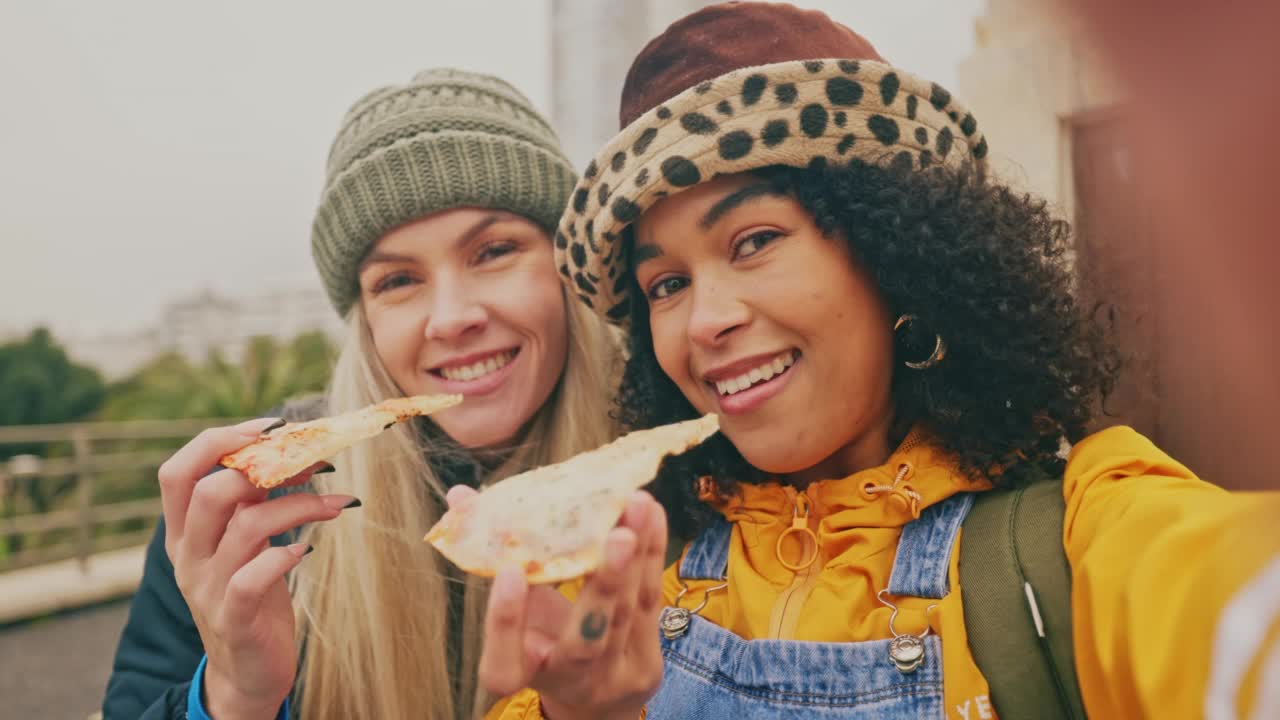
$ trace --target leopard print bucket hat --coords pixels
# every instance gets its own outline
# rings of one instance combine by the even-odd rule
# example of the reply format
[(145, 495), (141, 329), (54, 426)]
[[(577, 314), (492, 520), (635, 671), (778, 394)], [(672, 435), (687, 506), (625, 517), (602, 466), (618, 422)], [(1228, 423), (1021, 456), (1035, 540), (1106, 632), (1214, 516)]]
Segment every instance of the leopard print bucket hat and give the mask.
[(660, 199), (715, 177), (773, 165), (805, 167), (854, 159), (921, 169), (936, 164), (970, 164), (983, 173), (988, 148), (973, 116), (941, 86), (888, 65), (867, 40), (821, 13), (776, 3), (735, 2), (707, 7), (676, 22), (644, 48), (631, 66), (622, 91), (620, 122), (623, 130), (591, 161), (576, 186), (555, 237), (556, 262), (563, 279), (583, 302), (614, 324), (625, 326), (630, 310), (623, 230)]

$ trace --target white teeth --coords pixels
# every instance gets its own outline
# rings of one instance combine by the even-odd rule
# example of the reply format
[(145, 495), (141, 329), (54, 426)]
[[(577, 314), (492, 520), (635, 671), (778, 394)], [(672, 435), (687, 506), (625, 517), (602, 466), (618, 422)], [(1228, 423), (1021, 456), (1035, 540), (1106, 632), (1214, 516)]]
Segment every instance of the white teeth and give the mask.
[(510, 362), (515, 357), (515, 351), (507, 351), (500, 354), (467, 366), (444, 368), (440, 369), (440, 374), (448, 380), (467, 381), (475, 379), (496, 371)]
[(795, 355), (793, 351), (788, 351), (742, 375), (716, 382), (715, 387), (718, 394), (723, 395), (731, 395), (746, 389), (757, 383), (766, 381), (779, 374), (794, 363)]

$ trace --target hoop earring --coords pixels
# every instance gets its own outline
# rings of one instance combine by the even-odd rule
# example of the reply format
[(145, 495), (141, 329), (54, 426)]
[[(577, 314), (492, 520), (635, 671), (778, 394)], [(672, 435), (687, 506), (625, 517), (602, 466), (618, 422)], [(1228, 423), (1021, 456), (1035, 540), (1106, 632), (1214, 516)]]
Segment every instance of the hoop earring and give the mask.
[[(935, 333), (935, 346), (930, 356), (922, 361), (904, 361), (904, 365), (911, 369), (922, 370), (934, 367), (946, 358), (947, 344), (940, 335)], [(895, 335), (902, 328), (917, 321), (917, 316), (910, 314), (904, 314), (897, 319), (894, 326)]]

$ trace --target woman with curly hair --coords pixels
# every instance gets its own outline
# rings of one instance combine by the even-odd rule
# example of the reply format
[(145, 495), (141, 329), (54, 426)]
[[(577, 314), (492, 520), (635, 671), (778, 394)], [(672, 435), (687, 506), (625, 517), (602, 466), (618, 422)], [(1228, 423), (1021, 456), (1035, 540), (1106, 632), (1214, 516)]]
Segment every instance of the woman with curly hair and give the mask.
[[(1235, 716), (1206, 711), (1219, 681), (1208, 658), (1260, 669), (1268, 627), (1233, 628), (1233, 598), (1272, 603), (1265, 566), (1280, 550), (1274, 542), (1240, 543), (1276, 518), (1280, 498), (1235, 496), (1203, 482), (1129, 428), (1089, 433), (1116, 372), (1116, 354), (1073, 296), (1068, 230), (1037, 201), (984, 178), (987, 144), (972, 116), (941, 87), (887, 65), (867, 41), (824, 15), (779, 4), (731, 3), (694, 12), (651, 42), (634, 62), (622, 93), (621, 132), (585, 171), (556, 236), (561, 274), (583, 302), (626, 329), (630, 346), (620, 402), (624, 423), (644, 428), (716, 412), (723, 434), (666, 466), (652, 487), (674, 527), (693, 540), (659, 582), (652, 558), (665, 530), (664, 516), (636, 501), (607, 544), (605, 566), (582, 585), (573, 603), (544, 588), (524, 588), (520, 572), (500, 574), (491, 597), (480, 674), (492, 691), (510, 693), (502, 718), (914, 718), (1071, 717), (1076, 675), (1029, 712), (1003, 707), (989, 679), (1004, 670), (979, 662), (972, 614), (997, 588), (962, 586), (961, 528), (980, 498), (1028, 482), (1060, 494), (1061, 548), (1070, 567), (1073, 656), (1085, 712), (1096, 717)], [(1008, 659), (1015, 664), (1047, 652), (1033, 636)], [(1029, 583), (1023, 612), (1043, 623), (1033, 588)], [(1247, 711), (1252, 684), (1228, 697)]]

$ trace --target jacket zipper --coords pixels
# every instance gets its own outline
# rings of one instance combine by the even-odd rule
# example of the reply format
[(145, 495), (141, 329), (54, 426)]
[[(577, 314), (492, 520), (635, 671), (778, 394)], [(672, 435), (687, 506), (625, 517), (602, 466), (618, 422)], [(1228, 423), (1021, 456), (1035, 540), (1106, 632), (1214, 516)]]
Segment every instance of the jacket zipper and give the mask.
[[(812, 549), (814, 560), (804, 568), (796, 572), (787, 588), (778, 596), (770, 616), (769, 638), (783, 640), (792, 639), (802, 610), (809, 595), (817, 583), (823, 563), (821, 544), (814, 532), (812, 542), (817, 545)], [(793, 527), (802, 520), (810, 530), (818, 519), (812, 513), (813, 503), (804, 492), (797, 492), (788, 488), (793, 506)], [(806, 543), (803, 552), (810, 551)]]

